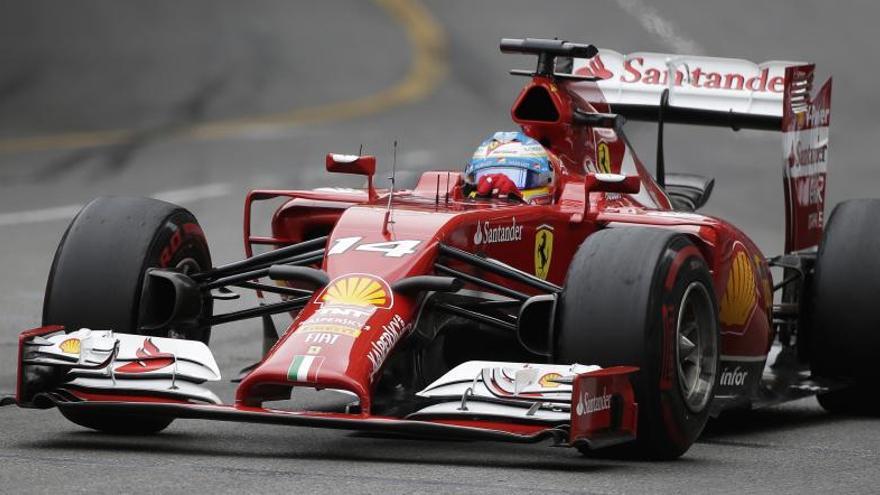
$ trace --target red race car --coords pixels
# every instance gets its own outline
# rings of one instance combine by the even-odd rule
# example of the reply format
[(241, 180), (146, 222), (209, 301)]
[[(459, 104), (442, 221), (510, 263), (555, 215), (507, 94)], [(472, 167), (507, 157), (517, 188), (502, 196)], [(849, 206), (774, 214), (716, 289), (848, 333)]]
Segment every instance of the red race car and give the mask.
[[(640, 53), (627, 55), (559, 40), (504, 39), (501, 52), (537, 55), (535, 71), (512, 71), (530, 78), (510, 112), (521, 132), (498, 132), (482, 143), (465, 171), (426, 171), (412, 191), (374, 188), (375, 157), (327, 154), (328, 172), (366, 175), (365, 189), (255, 190), (246, 197), (244, 223), (246, 260), (213, 267), (206, 239), (196, 219), (185, 209), (153, 199), (110, 197), (95, 199), (70, 224), (56, 253), (46, 291), (42, 327), (21, 333), (17, 401), (20, 407), (55, 408), (81, 426), (109, 432), (158, 432), (180, 417), (403, 433), (444, 438), (532, 442), (548, 439), (586, 451), (608, 448), (650, 458), (675, 458), (688, 450), (710, 417), (730, 408), (759, 407), (812, 395), (832, 411), (876, 407), (877, 399), (864, 392), (878, 373), (872, 361), (880, 349), (875, 297), (880, 291), (879, 233), (872, 223), (880, 214), (880, 201), (843, 202), (826, 223), (824, 208), (831, 81), (813, 92), (813, 65)], [(726, 221), (694, 213), (708, 200), (714, 182), (706, 177), (665, 173), (661, 133), (665, 122), (782, 131), (786, 253), (767, 259), (747, 236)], [(208, 344), (211, 327), (248, 318), (262, 319), (265, 355), (241, 377), (233, 403), (224, 404), (204, 383), (221, 378)], [(656, 172), (651, 175), (630, 146), (621, 127), (626, 119), (657, 121), (659, 142)], [(298, 388), (342, 391), (352, 399), (335, 409), (293, 410), (280, 405)], [(251, 234), (252, 204), (275, 198), (285, 200), (271, 218), (271, 236)], [(262, 303), (255, 307), (215, 315), (215, 301), (236, 297), (235, 288), (255, 290)], [(270, 315), (290, 312), (294, 322), (278, 335)], [(774, 284), (770, 267), (781, 267), (782, 279)]]

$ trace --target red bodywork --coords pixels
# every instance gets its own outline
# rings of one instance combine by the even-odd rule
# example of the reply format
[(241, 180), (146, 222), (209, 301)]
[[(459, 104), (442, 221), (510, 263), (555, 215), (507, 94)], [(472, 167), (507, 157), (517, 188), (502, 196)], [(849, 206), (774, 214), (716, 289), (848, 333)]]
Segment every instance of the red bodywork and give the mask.
[[(417, 299), (391, 292), (388, 286), (405, 277), (434, 273), (438, 242), (492, 258), (562, 286), (571, 259), (584, 239), (597, 230), (625, 224), (649, 226), (677, 231), (690, 237), (710, 266), (721, 311), (723, 359), (763, 362), (775, 336), (771, 324), (771, 276), (764, 258), (753, 242), (729, 223), (707, 216), (672, 211), (669, 200), (625, 140), (613, 130), (570, 124), (572, 108), (596, 112), (609, 111), (595, 83), (557, 81), (538, 76), (522, 90), (511, 114), (526, 134), (540, 141), (557, 159), (552, 205), (513, 204), (505, 200), (470, 200), (462, 196), (462, 180), (458, 172), (426, 172), (413, 190), (394, 191), (388, 225), (388, 191), (380, 191), (373, 201), (362, 190), (252, 191), (245, 206), (246, 254), (251, 255), (254, 244), (286, 245), (330, 232), (323, 268), (334, 282), (356, 274), (368, 274), (382, 286), (390, 301), (370, 306), (364, 330), (316, 341), (308, 327), (316, 322), (331, 325), (344, 315), (322, 315), (321, 293), (301, 312), (263, 362), (241, 382), (236, 398), (238, 404), (253, 406), (285, 395), (292, 386), (343, 389), (359, 396), (362, 415), (369, 415), (373, 389), (381, 364), (367, 358), (372, 352), (383, 360), (411, 327), (419, 309)], [(593, 174), (602, 172), (638, 176), (642, 190), (634, 194), (587, 192)], [(271, 238), (251, 236), (251, 203), (281, 196), (291, 198), (274, 213)], [(549, 95), (560, 116), (556, 122), (533, 122), (518, 117), (517, 110), (533, 90)], [(305, 380), (290, 380), (290, 367), (296, 356), (320, 356), (319, 368), (306, 373)], [(539, 232), (552, 231), (549, 267), (537, 269), (536, 253)], [(463, 266), (457, 268), (532, 295), (535, 289)], [(387, 251), (403, 242), (413, 246), (401, 256), (387, 256)], [(503, 228), (495, 240), (485, 235), (494, 228)], [(362, 246), (380, 246), (365, 251)]]

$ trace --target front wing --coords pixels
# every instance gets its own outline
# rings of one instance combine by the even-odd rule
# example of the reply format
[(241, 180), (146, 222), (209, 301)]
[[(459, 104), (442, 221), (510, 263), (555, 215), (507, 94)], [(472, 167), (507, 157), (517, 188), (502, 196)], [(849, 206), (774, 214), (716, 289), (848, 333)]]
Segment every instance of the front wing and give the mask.
[(55, 408), (82, 413), (164, 416), (174, 418), (204, 419), (408, 434), (423, 437), (532, 443), (552, 438), (555, 443), (598, 448), (633, 440), (636, 436), (637, 406), (629, 379), (636, 368), (473, 361), (459, 365), (417, 395), (423, 400), (414, 411), (402, 417), (372, 415), (368, 410), (354, 413), (282, 410), (238, 404), (223, 404), (203, 383), (220, 379), (219, 369), (209, 349), (199, 342), (82, 329), (68, 334), (58, 326), (40, 328), (22, 333), (19, 343), (19, 365), (16, 403), (25, 408)]

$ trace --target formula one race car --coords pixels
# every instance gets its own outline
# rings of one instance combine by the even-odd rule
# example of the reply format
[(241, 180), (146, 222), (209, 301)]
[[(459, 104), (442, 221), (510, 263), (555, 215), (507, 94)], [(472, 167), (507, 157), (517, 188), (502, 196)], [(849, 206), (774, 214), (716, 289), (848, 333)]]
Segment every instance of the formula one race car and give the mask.
[[(880, 216), (878, 200), (850, 201), (838, 206), (826, 224), (824, 203), (831, 81), (813, 93), (813, 65), (640, 53), (628, 55), (557, 40), (504, 40), (501, 52), (537, 55), (537, 70), (512, 72), (531, 77), (510, 112), (521, 133), (501, 133), (483, 145), (468, 172), (426, 171), (412, 191), (374, 188), (375, 157), (328, 154), (328, 172), (366, 175), (365, 189), (255, 190), (247, 196), (244, 221), (246, 259), (215, 267), (197, 219), (180, 207), (152, 199), (104, 197), (89, 203), (70, 224), (57, 250), (45, 294), (43, 326), (21, 334), (17, 402), (20, 407), (57, 408), (71, 421), (96, 430), (130, 433), (158, 432), (178, 417), (365, 430), (447, 438), (531, 442), (548, 439), (586, 451), (607, 448), (649, 458), (675, 458), (688, 450), (710, 417), (730, 408), (760, 407), (815, 394), (828, 410), (851, 411), (877, 405), (866, 389), (879, 372), (872, 359), (880, 350), (875, 294), (880, 293), (880, 235), (871, 222)], [(665, 122), (782, 131), (787, 252), (767, 259), (747, 236), (725, 221), (693, 213), (709, 199), (712, 179), (664, 172), (661, 131)], [(265, 356), (242, 378), (233, 403), (223, 403), (204, 383), (221, 377), (208, 344), (211, 327), (248, 318), (263, 319)], [(623, 119), (656, 121), (660, 130), (656, 172), (651, 175), (625, 139)], [(294, 410), (280, 406), (301, 388), (342, 391), (352, 399), (337, 409)], [(495, 149), (511, 141), (522, 145), (504, 177), (478, 172)], [(254, 235), (251, 229), (252, 205), (272, 198), (284, 200), (271, 217), (271, 236)], [(216, 301), (236, 297), (233, 288), (256, 290), (261, 305), (215, 315)], [(539, 176), (544, 200), (534, 202), (517, 191)], [(290, 312), (294, 322), (278, 336), (270, 315)], [(782, 280), (773, 285), (771, 266), (781, 268)], [(541, 157), (533, 172), (523, 158)]]

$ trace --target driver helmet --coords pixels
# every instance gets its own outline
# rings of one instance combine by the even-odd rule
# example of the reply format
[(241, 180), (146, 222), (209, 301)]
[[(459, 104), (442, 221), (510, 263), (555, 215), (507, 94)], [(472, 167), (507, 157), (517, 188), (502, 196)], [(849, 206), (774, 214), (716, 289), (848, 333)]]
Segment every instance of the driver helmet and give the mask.
[(481, 143), (466, 167), (465, 180), (470, 186), (476, 186), (484, 175), (502, 174), (509, 178), (519, 190), (524, 200), (530, 202), (540, 197), (549, 197), (549, 189), (553, 182), (553, 170), (548, 153), (540, 143), (520, 132), (497, 132)]

